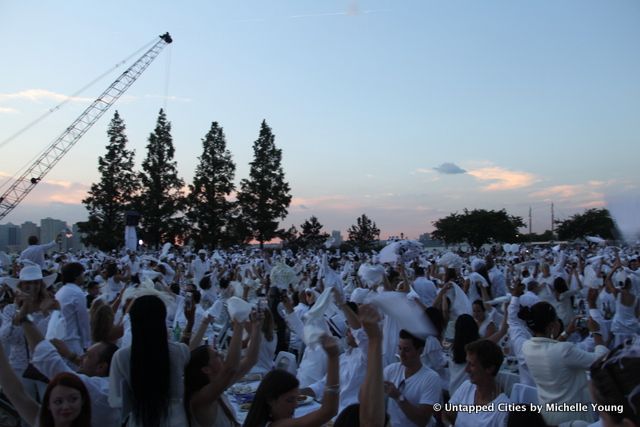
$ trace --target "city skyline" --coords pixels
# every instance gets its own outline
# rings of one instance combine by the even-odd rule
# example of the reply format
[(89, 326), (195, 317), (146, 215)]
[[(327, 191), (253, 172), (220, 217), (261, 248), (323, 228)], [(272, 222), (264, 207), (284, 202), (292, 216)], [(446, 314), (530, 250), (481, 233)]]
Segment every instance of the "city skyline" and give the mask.
[[(80, 203), (91, 183), (97, 182), (97, 156), (105, 153), (106, 127), (116, 108), (120, 112), (139, 166), (159, 109), (165, 107), (172, 125), (179, 173), (190, 184), (203, 138), (212, 120), (223, 126), (236, 167), (236, 183), (246, 176), (262, 118), (272, 127), (294, 199), (282, 227), (297, 226), (314, 214), (327, 230), (346, 230), (363, 213), (376, 222), (384, 237), (403, 233), (412, 239), (432, 230), (432, 221), (462, 209), (502, 209), (527, 221), (530, 206), (536, 234), (551, 228), (551, 202), (560, 221), (591, 207), (608, 207), (623, 228), (640, 229), (638, 219), (640, 170), (635, 166), (640, 154), (640, 55), (634, 42), (640, 38), (640, 4), (629, 0), (612, 3), (571, 0), (561, 3), (545, 0), (525, 5), (495, 0), (483, 2), (347, 1), (222, 4), (215, 2), (195, 2), (188, 7), (142, 1), (128, 6), (124, 15), (118, 2), (88, 6), (77, 0), (38, 5), (37, 15), (29, 3), (10, 2), (0, 6), (0, 34), (7, 41), (0, 49), (11, 65), (0, 72), (0, 143), (155, 36), (169, 30), (175, 40), (122, 98), (17, 208), (1, 222), (19, 223), (49, 215), (72, 223), (86, 219), (86, 211)], [(118, 69), (24, 135), (0, 147), (0, 185), (60, 133), (123, 68)]]

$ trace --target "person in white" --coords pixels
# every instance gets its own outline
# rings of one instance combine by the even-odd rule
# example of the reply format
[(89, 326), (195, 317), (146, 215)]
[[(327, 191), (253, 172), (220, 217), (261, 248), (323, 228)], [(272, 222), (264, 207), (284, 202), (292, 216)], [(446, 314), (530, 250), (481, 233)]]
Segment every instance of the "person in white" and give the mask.
[(385, 392), (389, 398), (388, 411), (392, 427), (429, 426), (435, 425), (435, 421), (432, 417), (434, 404), (441, 402), (441, 386), (438, 374), (423, 365), (420, 358), (424, 347), (424, 341), (401, 329), (398, 347), (401, 361), (387, 366), (383, 372)]
[[(85, 385), (91, 398), (91, 425), (95, 427), (111, 427), (119, 424), (121, 416), (119, 408), (111, 408), (108, 402), (109, 388), (109, 370), (112, 357), (118, 347), (111, 343), (100, 342), (92, 345), (83, 356), (77, 373), (72, 370), (63, 359), (62, 355), (51, 342), (44, 340), (43, 335), (29, 320), (22, 322), (25, 335), (32, 352), (32, 363), (45, 377), (52, 378), (63, 372), (76, 373)], [(67, 349), (62, 350), (67, 357), (74, 357)]]
[(80, 286), (84, 284), (84, 267), (79, 263), (69, 263), (64, 266), (62, 270), (62, 277), (64, 285), (60, 289), (55, 296), (60, 305), (60, 309), (66, 325), (64, 338), (62, 340), (71, 351), (76, 354), (83, 354), (85, 349), (89, 347), (90, 341), (90, 331), (89, 314), (86, 305), (86, 295)]
[(199, 284), (201, 280), (207, 272), (211, 269), (211, 265), (210, 261), (206, 257), (207, 253), (204, 249), (198, 250), (198, 257), (194, 259), (191, 263), (190, 269), (194, 279), (194, 283)]
[(508, 410), (499, 408), (501, 404), (507, 404), (511, 401), (503, 392), (496, 381), (496, 377), (504, 358), (500, 347), (492, 341), (486, 339), (482, 339), (467, 345), (466, 349), (467, 357), (466, 371), (469, 377), (456, 391), (449, 400), (449, 405), (493, 405), (494, 410), (477, 412), (469, 411), (458, 411), (453, 408), (449, 410), (445, 407), (444, 417), (457, 427), (498, 426), (506, 425)]
[(599, 326), (591, 318), (588, 324), (589, 328), (593, 335), (596, 346), (594, 352), (586, 352), (580, 349), (573, 343), (556, 340), (560, 335), (560, 322), (552, 305), (543, 301), (533, 305), (527, 313), (522, 313), (533, 334), (532, 338), (523, 344), (522, 349), (529, 371), (537, 386), (540, 404), (543, 404), (542, 414), (547, 424), (555, 425), (576, 420), (581, 420), (591, 422), (595, 421), (595, 415), (589, 411), (571, 410), (562, 405), (591, 403), (586, 371), (595, 361), (608, 352), (607, 348), (603, 344), (602, 337), (598, 334)]
[[(339, 359), (340, 365), (340, 382), (339, 413), (348, 406), (353, 404), (358, 403), (358, 393), (363, 382), (366, 371), (367, 357), (367, 347), (368, 343), (366, 334), (362, 328), (356, 313), (357, 307), (355, 303), (346, 303), (343, 301), (338, 301), (338, 303), (348, 321), (350, 327), (347, 331), (346, 339), (347, 345), (347, 349), (341, 354)], [(318, 399), (323, 395), (326, 384), (326, 374), (321, 380), (311, 385), (307, 388), (301, 390), (301, 394), (306, 394)]]
[(59, 243), (60, 235), (54, 240), (49, 243), (40, 245), (36, 236), (30, 236), (28, 239), (29, 246), (23, 250), (20, 256), (20, 260), (27, 260), (32, 262), (36, 264), (41, 268), (45, 268), (45, 260), (44, 256), (47, 251), (55, 247)]

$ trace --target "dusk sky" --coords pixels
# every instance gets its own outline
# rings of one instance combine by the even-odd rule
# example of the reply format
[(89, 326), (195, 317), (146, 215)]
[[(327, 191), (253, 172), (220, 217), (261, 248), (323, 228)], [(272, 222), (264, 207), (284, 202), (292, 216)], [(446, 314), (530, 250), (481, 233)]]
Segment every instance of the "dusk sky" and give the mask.
[(283, 152), (283, 166), (294, 196), (283, 226), (298, 225), (314, 214), (328, 230), (345, 230), (364, 212), (376, 222), (385, 237), (402, 233), (413, 239), (433, 229), (432, 221), (465, 208), (503, 209), (526, 220), (531, 206), (534, 233), (550, 229), (550, 205), (553, 201), (557, 219), (564, 219), (589, 207), (609, 207), (624, 227), (640, 225), (640, 2), (636, 0), (588, 0), (330, 1), (131, 1), (91, 2), (70, 0), (45, 2), (0, 0), (0, 185), (51, 143), (133, 60), (117, 69), (20, 137), (5, 143), (7, 138), (167, 30), (175, 39), (130, 89), (79, 142), (19, 207), (1, 221), (18, 224), (50, 216), (70, 223), (86, 219), (86, 211), (80, 203), (91, 183), (98, 180), (97, 157), (105, 153), (107, 126), (116, 108), (126, 123), (128, 137), (139, 166), (160, 108), (165, 108), (172, 127), (179, 172), (187, 183), (191, 182), (205, 133), (213, 120), (223, 126), (236, 167), (236, 183), (247, 176), (262, 119), (270, 125)]

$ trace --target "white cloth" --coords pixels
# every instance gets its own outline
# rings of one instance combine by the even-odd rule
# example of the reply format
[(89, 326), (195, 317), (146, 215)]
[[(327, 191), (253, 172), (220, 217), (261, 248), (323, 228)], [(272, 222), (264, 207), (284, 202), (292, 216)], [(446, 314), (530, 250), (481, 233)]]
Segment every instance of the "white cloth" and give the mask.
[(61, 308), (60, 310), (65, 320), (66, 330), (64, 341), (71, 351), (77, 354), (83, 354), (85, 349), (89, 347), (90, 343), (90, 333), (89, 314), (86, 305), (86, 295), (82, 289), (75, 284), (71, 283), (67, 283), (56, 293), (55, 298), (59, 303)]
[(535, 387), (536, 384), (529, 372), (522, 348), (525, 342), (531, 338), (531, 334), (530, 332), (522, 320), (517, 315), (520, 308), (520, 298), (513, 296), (509, 305), (507, 311), (509, 330), (508, 335), (511, 348), (511, 353), (517, 357), (520, 377), (520, 382), (526, 385)]
[[(509, 398), (504, 393), (500, 393), (495, 399), (489, 402), (495, 406), (495, 411), (482, 411), (474, 413), (463, 411), (457, 412), (455, 427), (473, 427), (484, 426), (497, 427), (506, 426), (508, 412), (503, 410), (501, 411), (497, 409), (499, 404), (506, 404), (510, 402)], [(467, 380), (463, 383), (451, 397), (449, 401), (450, 404), (454, 404), (475, 405), (475, 399), (476, 385)]]
[(54, 241), (47, 244), (35, 245), (30, 245), (25, 249), (21, 252), (20, 259), (23, 260), (27, 260), (39, 265), (41, 269), (45, 268), (45, 260), (44, 256), (47, 251), (55, 247), (58, 244)]
[[(437, 374), (432, 370), (423, 366), (419, 371), (405, 379), (405, 367), (399, 362), (387, 366), (384, 370), (383, 376), (385, 381), (392, 382), (410, 404), (415, 405), (427, 404), (430, 405), (441, 402), (441, 393), (440, 380)], [(391, 427), (409, 427), (417, 425), (408, 419), (396, 401), (389, 398), (388, 409)], [(435, 425), (435, 421), (432, 416), (427, 426), (431, 426)]]
[[(1, 317), (0, 336), (0, 341), (5, 347), (9, 362), (16, 373), (20, 376), (27, 367), (29, 362), (27, 343), (22, 327), (13, 325), (13, 319), (17, 311), (17, 307), (13, 304), (9, 304), (3, 309)], [(39, 312), (33, 313), (34, 320), (34, 324), (43, 335), (46, 333), (50, 316), (44, 316)]]
[[(190, 358), (189, 348), (185, 344), (169, 342), (170, 377), (168, 417), (160, 427), (168, 427), (188, 425), (182, 399), (184, 394), (183, 374), (184, 369)], [(119, 349), (113, 356), (109, 379), (109, 405), (115, 408), (122, 408), (123, 417), (129, 415), (132, 405), (133, 394), (130, 382), (130, 368), (131, 346)], [(136, 425), (131, 416), (127, 425), (131, 427)]]
[(198, 257), (192, 261), (190, 266), (192, 275), (193, 275), (195, 284), (199, 284), (201, 280), (207, 272), (211, 269), (211, 265), (210, 260), (206, 259), (203, 261)]
[(277, 338), (274, 332), (274, 334), (269, 342), (263, 334), (258, 355), (258, 359), (256, 363), (251, 370), (251, 373), (265, 374), (272, 370), (274, 366), (274, 361), (277, 344)]
[[(339, 360), (340, 366), (339, 370), (340, 378), (339, 382), (340, 386), (339, 408), (338, 413), (348, 406), (359, 402), (358, 394), (365, 377), (367, 360), (367, 334), (361, 329), (357, 329), (352, 331), (358, 345), (355, 349), (351, 347), (341, 354)], [(326, 382), (326, 374), (321, 380), (309, 386), (314, 392), (317, 399), (322, 396)]]
[(67, 365), (56, 349), (50, 342), (45, 340), (40, 342), (35, 348), (33, 353), (32, 362), (37, 369), (48, 378), (52, 378), (56, 375), (63, 372), (74, 373), (80, 378), (87, 388), (91, 401), (91, 425), (95, 427), (110, 427), (119, 425), (121, 417), (121, 413), (119, 408), (112, 408), (109, 404), (108, 400), (109, 390), (109, 377), (88, 376), (84, 374), (75, 372)]
[(450, 395), (454, 394), (457, 390), (463, 383), (470, 378), (465, 370), (466, 366), (466, 361), (462, 363), (455, 363), (452, 359), (449, 364), (449, 383), (448, 388)]
[[(586, 371), (597, 359), (607, 353), (607, 348), (603, 346), (597, 346), (593, 353), (582, 351), (575, 344), (568, 342), (561, 342), (547, 338), (539, 337), (533, 337), (525, 343), (522, 348), (529, 370), (537, 385), (540, 404), (555, 403), (581, 403), (590, 404), (592, 401), (589, 394)], [(593, 414), (586, 412), (547, 412), (544, 407), (542, 413), (547, 423), (553, 425), (557, 425), (563, 422), (574, 420), (595, 421)]]

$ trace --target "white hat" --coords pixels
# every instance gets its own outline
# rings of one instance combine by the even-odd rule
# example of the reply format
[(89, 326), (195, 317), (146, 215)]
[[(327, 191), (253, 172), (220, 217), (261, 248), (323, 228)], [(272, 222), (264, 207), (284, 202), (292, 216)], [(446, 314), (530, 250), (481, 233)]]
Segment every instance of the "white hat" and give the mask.
[(531, 292), (525, 292), (524, 294), (519, 297), (519, 302), (521, 306), (525, 306), (530, 308), (537, 303), (541, 301), (542, 301), (538, 296)]
[(20, 274), (19, 278), (7, 277), (3, 281), (14, 290), (15, 290), (20, 282), (24, 281), (28, 281), (43, 280), (45, 287), (49, 287), (54, 283), (57, 276), (56, 273), (43, 277), (41, 268), (36, 265), (29, 265), (24, 267), (20, 270)]
[(206, 250), (202, 249), (201, 248), (198, 252), (198, 254), (202, 254), (206, 255), (207, 254)]
[(362, 288), (357, 288), (353, 290), (353, 291), (350, 298), (350, 301), (357, 304), (363, 304), (370, 291), (368, 289)]

